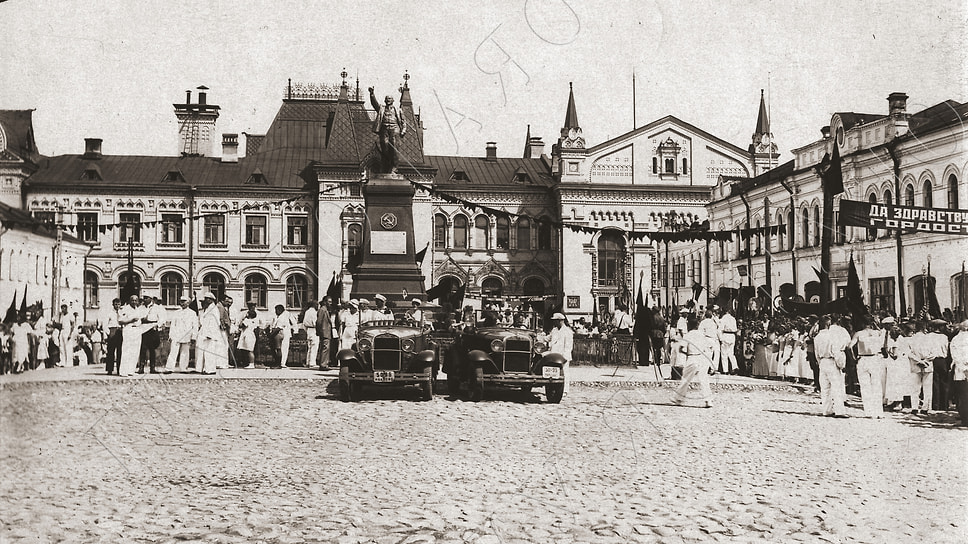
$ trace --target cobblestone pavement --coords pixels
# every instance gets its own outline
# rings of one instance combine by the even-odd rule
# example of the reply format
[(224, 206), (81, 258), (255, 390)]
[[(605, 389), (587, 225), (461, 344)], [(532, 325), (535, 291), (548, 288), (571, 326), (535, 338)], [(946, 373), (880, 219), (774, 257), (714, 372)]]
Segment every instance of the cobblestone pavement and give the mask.
[(669, 387), (576, 386), (559, 406), (517, 392), (497, 394), (482, 403), (451, 401), (409, 402), (410, 392), (373, 397), (352, 405), (335, 400), (335, 385), (322, 380), (133, 380), (4, 384), (0, 389), (1, 542), (325, 542), (350, 543), (689, 542), (963, 542), (967, 533), (966, 430), (954, 427), (953, 413), (924, 416), (893, 414), (883, 420), (820, 418), (818, 397), (790, 390), (717, 390), (712, 409), (669, 405)]

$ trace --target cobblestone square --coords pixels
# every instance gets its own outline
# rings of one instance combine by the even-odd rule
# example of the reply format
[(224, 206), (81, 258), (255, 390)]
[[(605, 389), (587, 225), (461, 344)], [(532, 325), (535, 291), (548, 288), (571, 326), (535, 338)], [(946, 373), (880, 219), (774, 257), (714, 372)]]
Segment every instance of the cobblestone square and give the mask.
[(0, 536), (3, 542), (332, 542), (343, 543), (498, 542), (962, 542), (966, 531), (966, 431), (955, 427), (953, 413), (924, 416), (892, 414), (885, 420), (820, 418), (817, 397), (794, 391), (717, 389), (713, 409), (670, 405), (668, 387), (576, 386), (560, 405), (545, 404), (517, 392), (493, 395), (481, 404), (443, 399), (412, 403), (406, 394), (371, 397), (359, 403), (340, 403), (328, 380), (133, 380), (6, 384), (0, 396), (2, 422), (0, 507), (4, 513)]

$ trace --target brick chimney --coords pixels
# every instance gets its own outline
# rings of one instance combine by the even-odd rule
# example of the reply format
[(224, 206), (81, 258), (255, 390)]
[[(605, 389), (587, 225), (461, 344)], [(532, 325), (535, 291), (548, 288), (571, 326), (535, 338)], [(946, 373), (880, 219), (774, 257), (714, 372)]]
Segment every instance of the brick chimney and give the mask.
[(234, 133), (222, 133), (222, 151), (221, 162), (226, 163), (234, 163), (238, 162), (238, 149), (239, 145), (238, 140), (238, 134)]
[(528, 139), (527, 150), (530, 152), (526, 158), (536, 159), (541, 157), (544, 151), (544, 144), (543, 140), (539, 137), (535, 136)]
[(826, 140), (830, 138), (831, 136), (831, 129), (829, 125), (828, 125), (821, 127), (821, 131), (823, 139)]
[(496, 142), (486, 142), (486, 160), (496, 160), (497, 156), (497, 146)]
[(85, 138), (85, 151), (82, 158), (89, 160), (98, 160), (102, 158), (102, 139), (98, 138)]
[(908, 97), (904, 92), (894, 92), (889, 95), (887, 99), (889, 103), (889, 118), (891, 119), (893, 131), (892, 138), (903, 136), (909, 131), (908, 115), (906, 111), (906, 104)]

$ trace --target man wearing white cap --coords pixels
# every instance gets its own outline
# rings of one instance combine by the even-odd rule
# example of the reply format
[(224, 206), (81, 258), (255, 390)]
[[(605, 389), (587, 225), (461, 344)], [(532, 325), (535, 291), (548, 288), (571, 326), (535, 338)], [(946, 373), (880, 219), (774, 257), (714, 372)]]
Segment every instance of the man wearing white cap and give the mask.
[(374, 311), (370, 307), (369, 299), (361, 298), (358, 301), (358, 306), (359, 312), (358, 316), (359, 324), (364, 324), (379, 318), (374, 315)]
[(380, 294), (375, 294), (375, 308), (373, 311), (373, 320), (394, 320), (394, 316), (391, 310), (386, 305), (386, 298)]
[(172, 313), (169, 332), (170, 349), (165, 368), (165, 373), (170, 375), (180, 363), (180, 370), (183, 372), (188, 370), (189, 358), (189, 352), (191, 341), (195, 338), (198, 328), (198, 316), (189, 306), (189, 298), (183, 295), (179, 300), (180, 308)]
[(407, 321), (412, 324), (416, 326), (421, 326), (423, 321), (423, 312), (421, 308), (421, 303), (420, 299), (415, 298), (411, 300), (412, 308), (406, 312)]
[(570, 382), (568, 369), (572, 358), (573, 342), (573, 332), (571, 328), (565, 324), (565, 316), (560, 313), (554, 313), (551, 318), (554, 324), (549, 334), (549, 352), (560, 354), (565, 360), (562, 370), (565, 378), (564, 387), (564, 394), (568, 394)]
[(196, 350), (196, 371), (205, 374), (215, 374), (216, 369), (227, 363), (227, 350), (221, 328), (220, 314), (214, 294), (207, 292), (204, 296), (199, 317), (199, 329), (197, 333)]

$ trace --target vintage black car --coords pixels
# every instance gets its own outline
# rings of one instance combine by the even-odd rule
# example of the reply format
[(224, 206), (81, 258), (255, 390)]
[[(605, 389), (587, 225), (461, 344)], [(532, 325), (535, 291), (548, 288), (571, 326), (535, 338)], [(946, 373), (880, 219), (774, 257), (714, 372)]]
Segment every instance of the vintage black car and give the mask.
[(338, 385), (340, 399), (344, 401), (359, 401), (364, 386), (382, 387), (417, 386), (421, 400), (432, 400), (437, 367), (436, 347), (430, 340), (430, 329), (423, 323), (414, 323), (402, 318), (395, 321), (372, 321), (359, 327), (356, 343), (352, 349), (343, 349), (336, 354), (340, 365)]
[(473, 323), (466, 322), (462, 324), (463, 330), (450, 349), (444, 365), (450, 396), (456, 397), (466, 394), (471, 401), (478, 401), (483, 398), (485, 387), (514, 387), (529, 392), (535, 387), (543, 387), (548, 403), (559, 403), (563, 397), (565, 376), (564, 357), (557, 353), (549, 353), (543, 332), (539, 327), (540, 316), (532, 313), (519, 313), (512, 322), (502, 322), (497, 317), (477, 310)]

